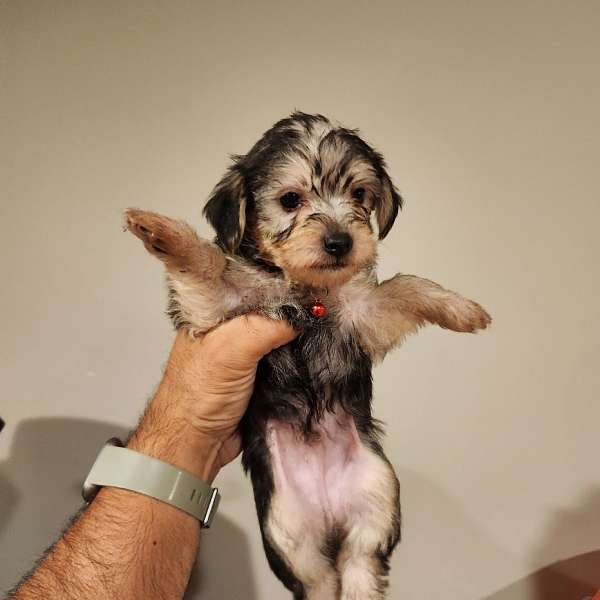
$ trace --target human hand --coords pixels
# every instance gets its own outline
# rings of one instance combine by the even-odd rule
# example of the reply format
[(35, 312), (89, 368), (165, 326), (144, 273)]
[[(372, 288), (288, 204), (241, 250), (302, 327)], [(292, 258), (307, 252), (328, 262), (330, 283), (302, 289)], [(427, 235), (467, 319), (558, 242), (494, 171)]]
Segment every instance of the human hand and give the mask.
[(207, 481), (212, 481), (219, 469), (237, 456), (241, 448), (237, 427), (247, 407), (253, 389), (257, 363), (262, 357), (273, 349), (290, 342), (297, 334), (287, 322), (272, 320), (256, 314), (248, 314), (228, 321), (198, 338), (192, 339), (186, 331), (178, 331), (158, 392), (149, 404), (138, 428), (130, 440), (129, 447), (163, 460), (198, 475)]

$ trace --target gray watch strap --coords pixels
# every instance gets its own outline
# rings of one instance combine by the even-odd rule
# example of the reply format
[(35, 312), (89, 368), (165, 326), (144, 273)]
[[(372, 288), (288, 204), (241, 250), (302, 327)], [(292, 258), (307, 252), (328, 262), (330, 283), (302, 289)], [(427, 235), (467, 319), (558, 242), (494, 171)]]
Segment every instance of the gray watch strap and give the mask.
[(84, 483), (82, 492), (85, 500), (89, 502), (96, 494), (100, 486), (108, 486), (121, 488), (144, 494), (174, 506), (199, 519), (204, 527), (209, 527), (218, 506), (220, 496), (217, 488), (213, 488), (197, 477), (164, 462), (129, 449), (112, 445), (118, 441), (111, 440), (101, 450)]

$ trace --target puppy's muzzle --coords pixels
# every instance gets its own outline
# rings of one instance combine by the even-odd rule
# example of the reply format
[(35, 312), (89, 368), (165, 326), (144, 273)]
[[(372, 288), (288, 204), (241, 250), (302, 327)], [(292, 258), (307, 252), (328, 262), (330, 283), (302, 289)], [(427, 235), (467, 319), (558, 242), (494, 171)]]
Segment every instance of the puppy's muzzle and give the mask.
[(337, 258), (342, 257), (348, 254), (352, 248), (353, 242), (352, 237), (346, 233), (333, 233), (335, 234), (330, 234), (324, 237), (323, 242), (323, 247), (327, 253)]

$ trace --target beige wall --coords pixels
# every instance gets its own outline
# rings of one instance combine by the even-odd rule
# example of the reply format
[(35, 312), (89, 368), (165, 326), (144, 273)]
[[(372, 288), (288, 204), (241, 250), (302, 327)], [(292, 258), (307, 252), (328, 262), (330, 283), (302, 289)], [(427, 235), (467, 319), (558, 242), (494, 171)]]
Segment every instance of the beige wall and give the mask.
[[(382, 247), (381, 275), (401, 270), (429, 277), (481, 301), (494, 315), (493, 329), (475, 337), (428, 329), (389, 357), (376, 372), (376, 415), (388, 423), (386, 449), (403, 482), (404, 541), (392, 560), (391, 598), (546, 600), (562, 585), (574, 585), (560, 598), (581, 598), (587, 571), (600, 572), (598, 554), (572, 559), (580, 574), (573, 580), (542, 567), (600, 549), (599, 378), (599, 114), (600, 2), (255, 2), (6, 0), (0, 4), (1, 330), (2, 334), (0, 414), (8, 423), (0, 438), (0, 587), (7, 587), (56, 532), (77, 503), (77, 486), (104, 437), (132, 426), (158, 379), (173, 334), (163, 312), (165, 296), (161, 269), (120, 226), (121, 211), (132, 204), (187, 219), (209, 233), (200, 216), (201, 203), (226, 166), (228, 152), (245, 152), (265, 128), (294, 108), (325, 113), (361, 130), (384, 153), (406, 200), (406, 209)], [(203, 538), (201, 566), (205, 571), (190, 598), (287, 599), (263, 558), (249, 485), (235, 463), (219, 476), (223, 497), (217, 526)]]

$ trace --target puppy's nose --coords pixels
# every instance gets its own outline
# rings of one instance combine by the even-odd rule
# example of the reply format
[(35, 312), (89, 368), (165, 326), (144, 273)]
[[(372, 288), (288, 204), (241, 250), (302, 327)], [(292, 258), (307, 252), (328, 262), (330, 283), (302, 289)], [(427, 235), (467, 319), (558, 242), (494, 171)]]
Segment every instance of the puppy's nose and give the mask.
[(344, 256), (351, 250), (353, 243), (352, 237), (346, 233), (335, 233), (326, 236), (323, 241), (324, 248), (326, 252), (333, 256), (340, 257)]

